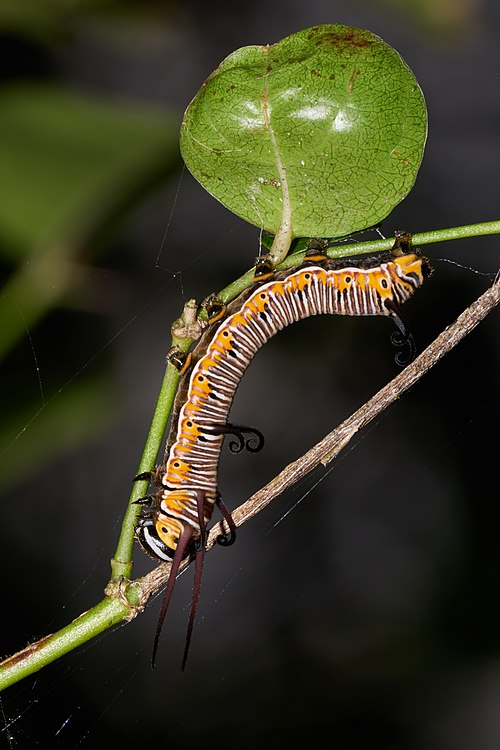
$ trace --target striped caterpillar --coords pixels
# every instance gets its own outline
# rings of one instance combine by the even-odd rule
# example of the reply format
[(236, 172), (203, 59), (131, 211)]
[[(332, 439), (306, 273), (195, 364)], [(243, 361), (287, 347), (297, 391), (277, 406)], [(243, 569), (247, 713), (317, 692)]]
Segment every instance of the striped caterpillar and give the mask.
[(218, 538), (220, 544), (231, 544), (235, 536), (235, 525), (218, 492), (218, 464), (224, 436), (231, 433), (237, 440), (230, 443), (231, 451), (238, 452), (244, 448), (253, 451), (262, 447), (263, 437), (258, 431), (228, 423), (228, 414), (239, 382), (257, 350), (280, 330), (298, 320), (322, 313), (357, 316), (392, 316), (399, 329), (398, 344), (407, 343), (414, 354), (413, 342), (400, 316), (399, 309), (432, 272), (428, 259), (411, 250), (410, 236), (400, 232), (391, 251), (355, 260), (345, 258), (334, 260), (311, 248), (300, 267), (268, 275), (234, 300), (224, 312), (222, 322), (213, 325), (205, 332), (192, 353), (190, 374), (184, 377), (176, 397), (164, 462), (150, 474), (140, 475), (137, 479), (150, 478), (160, 488), (158, 492), (139, 501), (144, 506), (137, 528), (138, 541), (147, 553), (164, 561), (173, 561), (163, 600), (153, 651), (154, 660), (160, 632), (182, 558), (195, 553), (195, 581), (182, 667), (186, 661), (197, 604), (204, 558), (207, 528), (216, 504), (228, 525), (229, 533)]

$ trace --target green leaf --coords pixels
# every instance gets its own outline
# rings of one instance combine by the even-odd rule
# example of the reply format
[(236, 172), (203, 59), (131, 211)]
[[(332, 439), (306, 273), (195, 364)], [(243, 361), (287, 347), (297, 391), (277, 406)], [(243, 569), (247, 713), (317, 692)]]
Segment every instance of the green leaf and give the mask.
[(245, 47), (228, 56), (204, 84), (187, 109), (181, 129), (181, 150), (188, 169), (212, 195), (241, 217), (275, 235), (288, 222), (290, 236), (339, 237), (378, 223), (406, 196), (413, 184), (423, 156), (427, 127), (425, 100), (414, 76), (399, 54), (376, 35), (361, 29), (337, 25), (322, 25), (298, 32), (273, 45)]

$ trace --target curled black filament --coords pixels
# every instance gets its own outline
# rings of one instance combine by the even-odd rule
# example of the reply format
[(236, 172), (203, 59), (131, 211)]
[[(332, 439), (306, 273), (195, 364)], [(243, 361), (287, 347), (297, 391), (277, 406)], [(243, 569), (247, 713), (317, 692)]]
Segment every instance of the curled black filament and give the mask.
[[(215, 425), (205, 429), (204, 432), (207, 434), (218, 435), (231, 435), (237, 439), (229, 442), (229, 450), (233, 453), (241, 453), (245, 448), (248, 452), (253, 453), (260, 451), (264, 444), (264, 435), (257, 429), (244, 426), (229, 424), (222, 425)], [(245, 438), (246, 434), (250, 437)]]
[(227, 533), (219, 534), (217, 537), (217, 543), (222, 546), (229, 546), (234, 543), (236, 536), (236, 526), (231, 514), (219, 494), (215, 502), (227, 524), (229, 530)]
[(391, 343), (398, 348), (398, 350), (395, 356), (395, 361), (398, 366), (404, 367), (410, 363), (415, 358), (416, 352), (416, 346), (412, 335), (402, 319), (402, 318), (395, 314), (394, 313), (393, 318), (399, 330), (393, 332), (390, 337)]

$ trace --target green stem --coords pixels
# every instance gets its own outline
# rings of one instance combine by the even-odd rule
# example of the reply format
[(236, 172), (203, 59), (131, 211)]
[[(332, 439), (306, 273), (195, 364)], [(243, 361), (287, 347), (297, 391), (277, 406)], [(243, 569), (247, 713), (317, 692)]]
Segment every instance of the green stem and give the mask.
[[(155, 465), (175, 397), (179, 379), (179, 372), (172, 364), (167, 363), (151, 424), (136, 475), (151, 472)], [(149, 479), (134, 482), (123, 521), (120, 535), (115, 553), (111, 561), (112, 581), (123, 577), (130, 580), (132, 572), (132, 559), (134, 547), (135, 530), (142, 507), (135, 502), (144, 496), (149, 486)], [(196, 308), (192, 300), (186, 304), (181, 318), (172, 325), (172, 345), (180, 352), (186, 354), (192, 345), (196, 329), (195, 324)]]
[(131, 609), (119, 599), (106, 597), (98, 604), (80, 616), (56, 633), (45, 637), (27, 647), (22, 651), (12, 656), (3, 662), (0, 668), (0, 691), (9, 686), (34, 673), (43, 667), (99, 634), (118, 622), (131, 613)]
[[(138, 466), (137, 475), (150, 471), (154, 468), (174, 399), (179, 379), (179, 373), (173, 365), (167, 364), (149, 431), (142, 456)], [(111, 562), (112, 578), (123, 577), (130, 578), (132, 573), (132, 559), (134, 543), (134, 533), (141, 507), (135, 502), (146, 494), (149, 484), (149, 480), (134, 481), (116, 550)]]
[[(500, 221), (487, 222), (442, 229), (419, 233), (413, 235), (413, 245), (420, 246), (446, 241), (487, 235), (500, 234)], [(344, 243), (330, 247), (325, 251), (327, 256), (333, 258), (348, 257), (387, 250), (393, 246), (395, 238), (389, 238), (350, 244)], [(227, 304), (253, 283), (253, 270), (250, 270), (222, 290), (217, 296), (220, 301)], [(306, 252), (297, 252), (288, 256), (277, 266), (277, 270), (285, 270), (301, 264)]]

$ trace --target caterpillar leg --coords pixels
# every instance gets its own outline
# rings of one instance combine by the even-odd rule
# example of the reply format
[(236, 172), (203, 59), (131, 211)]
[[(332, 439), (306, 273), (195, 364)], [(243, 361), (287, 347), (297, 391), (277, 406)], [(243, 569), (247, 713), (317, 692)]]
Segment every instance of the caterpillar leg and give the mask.
[(147, 471), (139, 474), (134, 477), (132, 481), (141, 481), (146, 480), (151, 481), (152, 477), (152, 471)]
[(137, 500), (134, 501), (133, 504), (144, 505), (151, 505), (153, 501), (154, 496), (152, 495), (149, 495), (142, 497)]
[(226, 312), (226, 305), (220, 300), (218, 298), (216, 294), (211, 294), (205, 298), (201, 304), (201, 307), (206, 310), (209, 324), (211, 324), (223, 318)]
[(176, 345), (168, 351), (166, 358), (168, 363), (175, 367), (180, 376), (184, 375), (190, 368), (192, 360), (192, 352), (184, 353)]
[(155, 485), (161, 488), (161, 477), (164, 472), (164, 467), (160, 465), (156, 465), (152, 470), (140, 473), (133, 478), (133, 482), (146, 480)]
[(305, 254), (304, 258), (304, 262), (308, 261), (311, 262), (321, 262), (325, 260), (327, 256), (326, 257), (325, 251), (328, 246), (328, 241), (321, 239), (311, 239), (308, 244)]
[(404, 230), (397, 230), (395, 233), (395, 240), (391, 251), (394, 256), (398, 256), (406, 254), (412, 251), (412, 235)]
[(269, 254), (256, 258), (254, 275), (253, 282), (259, 282), (267, 280), (273, 275), (275, 269), (274, 262)]

